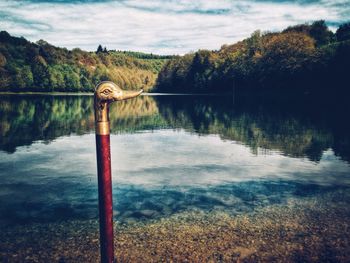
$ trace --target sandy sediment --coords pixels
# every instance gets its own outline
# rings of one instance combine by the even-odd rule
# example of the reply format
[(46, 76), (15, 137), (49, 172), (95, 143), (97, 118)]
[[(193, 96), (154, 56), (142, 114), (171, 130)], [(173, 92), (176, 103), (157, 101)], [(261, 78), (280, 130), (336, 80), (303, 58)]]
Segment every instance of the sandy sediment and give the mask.
[[(349, 193), (339, 191), (336, 195), (332, 194), (302, 199), (291, 199), (285, 204), (266, 207), (250, 214), (232, 216), (222, 212), (189, 212), (177, 214), (170, 217), (143, 223), (115, 224), (115, 251), (117, 262), (350, 262), (350, 231), (349, 224), (350, 220)], [(11, 227), (1, 231), (0, 250), (0, 262), (99, 262), (98, 221), (72, 221), (68, 222)]]

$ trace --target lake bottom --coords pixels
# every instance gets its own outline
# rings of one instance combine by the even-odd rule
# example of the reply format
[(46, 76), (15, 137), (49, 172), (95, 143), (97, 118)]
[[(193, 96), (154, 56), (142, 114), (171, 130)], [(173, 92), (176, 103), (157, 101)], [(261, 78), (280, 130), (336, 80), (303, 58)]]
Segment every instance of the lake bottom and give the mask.
[[(343, 189), (312, 196), (298, 198), (290, 197), (285, 204), (275, 204), (256, 209), (252, 212), (233, 215), (225, 212), (205, 211), (190, 211), (177, 213), (167, 217), (147, 221), (115, 223), (115, 253), (117, 262), (157, 262), (161, 261), (192, 262), (350, 262), (350, 245), (349, 241), (350, 233), (350, 209), (349, 205), (350, 195), (350, 189)], [(43, 224), (39, 223), (9, 227), (1, 230), (0, 249), (0, 262), (99, 262), (99, 237), (97, 220), (78, 220)]]

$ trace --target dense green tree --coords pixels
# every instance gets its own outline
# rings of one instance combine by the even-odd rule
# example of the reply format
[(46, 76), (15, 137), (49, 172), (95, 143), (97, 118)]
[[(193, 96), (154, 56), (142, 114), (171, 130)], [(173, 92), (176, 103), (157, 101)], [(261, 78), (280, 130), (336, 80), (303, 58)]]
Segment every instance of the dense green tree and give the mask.
[(99, 53), (103, 52), (103, 49), (101, 45), (99, 45), (96, 52)]
[(52, 91), (58, 91), (62, 90), (62, 91), (66, 89), (66, 84), (65, 79), (63, 73), (63, 69), (61, 65), (55, 65), (49, 68), (50, 76), (50, 87)]
[(39, 90), (44, 92), (45, 88), (50, 87), (50, 76), (47, 63), (43, 57), (39, 55), (35, 57), (34, 57), (33, 61), (31, 65), (31, 69), (33, 73), (34, 85), (34, 89)]
[(87, 77), (83, 76), (80, 79), (80, 84), (82, 91), (92, 91), (94, 88), (91, 82)]
[(26, 65), (16, 71), (15, 80), (15, 82), (17, 86), (20, 90), (23, 90), (28, 87), (32, 87), (34, 82), (33, 73), (32, 75), (31, 67)]
[(310, 36), (314, 38), (316, 42), (316, 45), (319, 46), (325, 45), (330, 43), (334, 40), (334, 36), (333, 32), (329, 30), (324, 20), (320, 20), (312, 23), (310, 30)]
[(11, 78), (9, 72), (7, 70), (0, 67), (0, 83), (1, 83), (0, 87), (0, 91), (5, 91), (10, 89), (11, 85)]
[(346, 23), (345, 23), (341, 25), (340, 25), (336, 32), (336, 37), (337, 41), (343, 41), (350, 40), (350, 22)]
[(251, 36), (251, 37), (246, 40), (247, 44), (247, 52), (249, 57), (259, 56), (260, 53), (261, 55), (262, 49), (262, 39), (260, 30), (256, 30)]
[(105, 66), (103, 65), (99, 65), (94, 72), (94, 75), (92, 79), (93, 83), (96, 85), (99, 83), (97, 82), (109, 80), (109, 78), (107, 70)]

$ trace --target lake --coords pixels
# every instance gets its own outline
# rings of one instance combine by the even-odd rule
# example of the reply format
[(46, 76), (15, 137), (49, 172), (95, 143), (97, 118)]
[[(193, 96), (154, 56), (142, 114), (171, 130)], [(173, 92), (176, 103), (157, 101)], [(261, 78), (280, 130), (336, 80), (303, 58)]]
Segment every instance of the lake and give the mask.
[[(114, 215), (116, 223), (117, 255), (120, 260), (134, 261), (137, 257), (202, 261), (264, 260), (319, 261), (323, 259), (349, 261), (350, 133), (347, 110), (338, 105), (315, 105), (306, 101), (288, 103), (284, 101), (246, 98), (239, 99), (228, 96), (194, 96), (142, 96), (133, 100), (115, 103), (111, 107), (111, 146), (113, 183)], [(98, 209), (93, 104), (93, 96), (0, 95), (0, 197), (0, 220), (1, 224), (0, 262), (41, 262), (49, 260), (58, 262), (95, 261), (98, 257)], [(185, 253), (180, 245), (190, 236), (192, 247), (186, 242), (189, 251)], [(209, 238), (214, 233), (220, 237)], [(154, 244), (163, 244), (161, 248)]]

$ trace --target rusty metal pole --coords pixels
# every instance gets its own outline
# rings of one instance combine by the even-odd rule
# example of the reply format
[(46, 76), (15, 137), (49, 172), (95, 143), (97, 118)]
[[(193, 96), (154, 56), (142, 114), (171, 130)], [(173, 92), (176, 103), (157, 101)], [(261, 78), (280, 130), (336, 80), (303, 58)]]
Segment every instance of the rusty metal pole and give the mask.
[(97, 167), (98, 177), (99, 208), (100, 228), (100, 243), (101, 263), (114, 263), (113, 220), (112, 182), (111, 171), (110, 138), (109, 109), (109, 104), (115, 101), (125, 100), (139, 95), (144, 91), (125, 91), (112, 82), (107, 81), (98, 84), (95, 90), (94, 97), (95, 122), (96, 142)]

